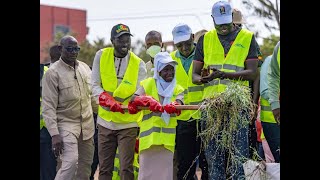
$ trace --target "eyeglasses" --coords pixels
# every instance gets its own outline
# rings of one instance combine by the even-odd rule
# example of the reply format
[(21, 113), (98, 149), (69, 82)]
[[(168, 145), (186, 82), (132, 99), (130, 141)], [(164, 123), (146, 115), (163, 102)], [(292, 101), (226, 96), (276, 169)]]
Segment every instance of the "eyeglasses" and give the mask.
[(65, 47), (66, 51), (67, 49), (67, 52), (71, 53), (74, 52), (78, 53), (80, 51), (80, 47)]

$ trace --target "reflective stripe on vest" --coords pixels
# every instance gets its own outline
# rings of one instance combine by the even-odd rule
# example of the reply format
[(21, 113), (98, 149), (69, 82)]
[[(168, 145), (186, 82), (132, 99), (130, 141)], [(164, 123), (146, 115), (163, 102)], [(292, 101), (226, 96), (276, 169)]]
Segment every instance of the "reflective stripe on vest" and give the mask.
[[(129, 51), (130, 55), (129, 63), (125, 73), (122, 81), (118, 87), (117, 86), (118, 82), (117, 77), (114, 66), (114, 48), (104, 48), (101, 55), (100, 62), (100, 73), (102, 84), (103, 89), (124, 105), (128, 105), (128, 103), (131, 97), (136, 90), (137, 83), (138, 79), (139, 67), (141, 59), (133, 53)], [(111, 121), (117, 123), (128, 123), (135, 122), (143, 117), (141, 111), (136, 114), (129, 114), (128, 111), (125, 111), (125, 115), (119, 112), (111, 112), (109, 108), (104, 108), (99, 105), (98, 116), (105, 120), (109, 122)]]
[[(143, 110), (143, 114), (146, 115), (144, 120), (139, 122), (140, 129), (139, 140), (139, 152), (149, 148), (153, 145), (164, 145), (164, 147), (173, 152), (174, 152), (177, 121), (180, 116), (175, 117), (171, 117), (168, 125), (162, 120), (161, 115), (155, 114), (148, 110)], [(159, 102), (159, 97), (158, 92), (154, 78), (149, 78), (144, 80), (139, 84), (144, 88), (146, 95), (151, 96)], [(176, 96), (184, 91), (181, 85), (176, 84), (171, 101), (172, 102), (176, 100)]]
[[(204, 68), (213, 67), (221, 71), (228, 72), (236, 72), (244, 70), (245, 61), (247, 57), (250, 47), (250, 45), (253, 33), (245, 29), (241, 29), (231, 47), (226, 57), (225, 56), (224, 48), (221, 44), (215, 29), (213, 29), (205, 34), (204, 37), (203, 51), (204, 53)], [(225, 91), (226, 85), (230, 80), (223, 79), (223, 80), (218, 79), (214, 79), (214, 80), (208, 83), (204, 84), (203, 99), (209, 97), (213, 97), (215, 93), (220, 93)], [(249, 81), (233, 80), (231, 81), (238, 81), (243, 82), (243, 85), (249, 86)]]
[(271, 107), (268, 101), (264, 99), (261, 96), (260, 98), (260, 104), (261, 108), (260, 113), (260, 121), (265, 122), (272, 123), (276, 123), (275, 118), (274, 120), (274, 116), (272, 112)]
[[(142, 120), (142, 121), (147, 120), (154, 116), (158, 117), (162, 117), (161, 116), (162, 113), (161, 113), (152, 112), (148, 114), (144, 114)], [(170, 117), (176, 117), (176, 114), (170, 114)]]
[[(181, 59), (176, 56), (177, 52), (177, 50), (170, 53), (170, 54), (173, 60), (174, 60), (178, 63), (175, 76), (176, 76), (176, 82), (180, 85), (185, 89), (184, 94), (184, 104), (188, 105), (190, 104), (195, 105), (201, 103), (202, 99), (202, 97), (203, 85), (197, 85), (192, 83), (192, 76), (193, 62), (192, 62), (188, 72), (188, 74), (187, 74), (182, 65)], [(192, 116), (195, 120), (200, 118), (200, 112), (195, 110), (183, 110), (178, 118), (180, 120), (189, 120)]]

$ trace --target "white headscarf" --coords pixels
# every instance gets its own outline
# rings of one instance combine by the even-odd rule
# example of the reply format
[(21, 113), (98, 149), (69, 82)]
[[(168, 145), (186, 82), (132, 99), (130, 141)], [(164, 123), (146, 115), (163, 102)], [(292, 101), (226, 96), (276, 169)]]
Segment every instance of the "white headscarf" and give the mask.
[[(163, 106), (171, 103), (171, 98), (173, 94), (174, 88), (176, 84), (176, 75), (174, 75), (174, 79), (170, 82), (166, 82), (163, 78), (159, 76), (159, 72), (165, 67), (169, 65), (173, 66), (176, 72), (176, 68), (177, 62), (173, 60), (168, 52), (160, 52), (155, 55), (154, 60), (154, 79), (156, 79), (158, 94), (164, 97), (164, 99), (162, 103)], [(162, 113), (161, 117), (167, 125), (169, 124), (170, 116), (167, 112), (163, 112), (165, 113)]]

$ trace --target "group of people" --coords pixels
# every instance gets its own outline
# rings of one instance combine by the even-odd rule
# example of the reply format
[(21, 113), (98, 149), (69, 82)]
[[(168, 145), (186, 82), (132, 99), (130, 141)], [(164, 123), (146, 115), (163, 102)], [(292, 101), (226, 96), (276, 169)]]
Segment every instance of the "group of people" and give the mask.
[[(200, 111), (179, 109), (177, 105), (197, 105), (214, 93), (224, 92), (228, 81), (242, 81), (244, 85), (249, 86), (249, 81), (257, 80), (258, 64), (258, 45), (252, 32), (234, 23), (231, 5), (223, 0), (214, 4), (212, 8), (212, 17), (215, 29), (194, 34), (188, 25), (181, 23), (175, 26), (172, 31), (174, 45), (177, 50), (170, 53), (163, 51), (163, 44), (160, 32), (153, 30), (145, 35), (145, 48), (151, 60), (146, 63), (131, 51), (131, 32), (126, 24), (118, 24), (112, 27), (110, 40), (113, 46), (101, 49), (95, 53), (92, 68), (77, 59), (80, 49), (77, 39), (72, 36), (64, 36), (52, 51), (51, 62), (49, 68), (40, 67), (40, 107), (40, 179), (70, 180), (75, 179), (84, 180), (91, 179), (99, 163), (99, 179), (146, 180), (195, 179), (197, 163), (202, 171), (201, 179), (219, 180), (227, 178), (225, 166), (225, 150), (217, 149), (214, 138), (210, 142), (208, 148), (204, 149), (198, 134), (206, 125)], [(264, 134), (270, 145), (274, 142), (274, 147), (278, 147), (274, 128), (280, 125), (280, 113), (279, 92), (280, 51), (277, 44), (271, 62), (268, 83), (272, 84), (269, 89), (270, 96), (261, 98), (261, 118)], [(240, 129), (234, 137), (238, 139), (239, 153), (245, 157), (249, 157), (248, 127)], [(233, 164), (233, 179), (243, 179), (244, 174), (242, 165)], [(212, 152), (222, 154), (216, 159), (208, 158)], [(279, 124), (269, 121), (271, 111)], [(280, 152), (275, 148), (275, 153)], [(209, 70), (205, 74), (204, 69)]]

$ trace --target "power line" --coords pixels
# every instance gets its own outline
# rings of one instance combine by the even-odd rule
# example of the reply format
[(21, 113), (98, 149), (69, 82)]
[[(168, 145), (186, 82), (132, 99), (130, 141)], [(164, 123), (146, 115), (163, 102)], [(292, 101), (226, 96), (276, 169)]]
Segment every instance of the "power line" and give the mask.
[(104, 21), (119, 20), (123, 20), (123, 19), (127, 20), (134, 19), (132, 20), (139, 19), (144, 19), (161, 18), (169, 17), (186, 16), (192, 16), (196, 18), (201, 26), (203, 27), (201, 28), (205, 28), (205, 27), (202, 22), (200, 17), (198, 16), (201, 14), (208, 14), (206, 13), (200, 13), (196, 14), (190, 13), (182, 13), (178, 14), (162, 15), (150, 15), (144, 16), (146, 15), (141, 16), (137, 16), (133, 17), (132, 16), (120, 17), (107, 18), (95, 19), (91, 19), (87, 21)]

